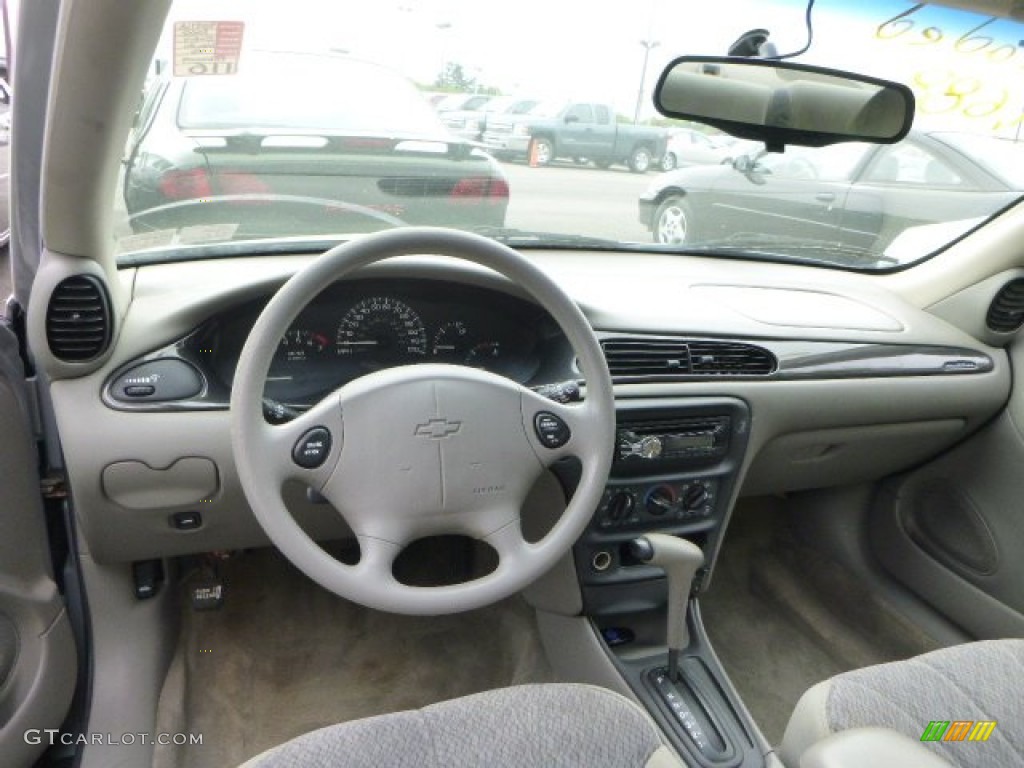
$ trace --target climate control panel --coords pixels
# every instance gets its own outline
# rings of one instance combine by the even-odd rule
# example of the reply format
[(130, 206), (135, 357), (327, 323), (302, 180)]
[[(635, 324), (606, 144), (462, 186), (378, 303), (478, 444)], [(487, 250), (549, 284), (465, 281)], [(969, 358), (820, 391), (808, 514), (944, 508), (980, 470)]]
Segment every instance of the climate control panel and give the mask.
[(656, 526), (670, 525), (710, 517), (714, 512), (719, 489), (719, 479), (715, 477), (706, 477), (681, 480), (675, 480), (608, 486), (595, 516), (596, 528), (606, 531), (634, 528), (646, 530)]

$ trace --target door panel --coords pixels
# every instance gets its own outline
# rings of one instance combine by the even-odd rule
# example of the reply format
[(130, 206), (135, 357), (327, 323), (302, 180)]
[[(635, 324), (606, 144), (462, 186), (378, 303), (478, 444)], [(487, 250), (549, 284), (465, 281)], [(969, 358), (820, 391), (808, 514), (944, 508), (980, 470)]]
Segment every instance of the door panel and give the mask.
[(608, 131), (606, 127), (603, 131), (595, 121), (594, 111), (592, 106), (588, 104), (575, 104), (567, 111), (566, 117), (575, 119), (567, 122), (561, 130), (562, 145), (559, 151), (559, 155), (585, 157), (593, 156), (595, 152), (600, 152), (604, 144)]
[[(59, 729), (73, 694), (77, 668), (76, 652), (67, 613), (53, 578), (38, 479), (34, 446), (29, 426), (15, 338), (6, 326), (0, 324), (0, 479), (0, 597), (0, 750), (4, 765), (13, 768), (30, 765), (46, 746), (42, 729)], [(39, 740), (25, 737), (30, 729), (40, 729)]]
[[(956, 623), (978, 638), (1024, 636), (1024, 529), (1024, 482), (1020, 471), (1024, 464), (1024, 383), (1018, 377), (1007, 408), (997, 419), (952, 451), (920, 469), (890, 481), (876, 499), (871, 528), (873, 549), (888, 571)], [(1024, 371), (1024, 346), (1018, 340), (1010, 350), (1013, 370)]]

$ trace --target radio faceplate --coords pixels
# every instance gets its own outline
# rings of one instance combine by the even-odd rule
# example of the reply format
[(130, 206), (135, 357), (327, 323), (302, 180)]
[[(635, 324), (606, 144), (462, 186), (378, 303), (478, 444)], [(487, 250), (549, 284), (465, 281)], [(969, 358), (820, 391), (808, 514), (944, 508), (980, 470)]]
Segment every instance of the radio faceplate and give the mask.
[(674, 465), (691, 460), (715, 459), (725, 456), (729, 450), (732, 419), (727, 415), (702, 417), (627, 421), (618, 426), (615, 460), (615, 469), (640, 469), (644, 472), (657, 472), (662, 467)]

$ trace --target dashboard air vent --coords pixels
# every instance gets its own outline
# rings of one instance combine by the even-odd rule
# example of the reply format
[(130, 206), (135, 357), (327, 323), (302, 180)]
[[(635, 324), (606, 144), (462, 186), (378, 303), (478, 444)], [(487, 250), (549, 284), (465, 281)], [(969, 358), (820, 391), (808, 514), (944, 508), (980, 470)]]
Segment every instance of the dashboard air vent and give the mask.
[(602, 342), (605, 356), (613, 379), (623, 377), (656, 377), (686, 375), (690, 374), (689, 350), (685, 342), (670, 340), (637, 340), (615, 339)]
[(99, 279), (90, 275), (78, 275), (63, 280), (56, 286), (50, 298), (46, 316), (46, 330), (48, 344), (53, 355), (64, 362), (82, 362), (94, 359), (103, 353), (109, 344), (111, 336), (111, 316), (110, 303), (105, 288)]
[(991, 331), (1002, 333), (1009, 333), (1018, 330), (1024, 323), (1024, 278), (1017, 278), (1005, 284), (994, 298), (989, 308), (986, 319), (986, 324)]
[(601, 342), (613, 379), (665, 379), (712, 376), (761, 376), (773, 373), (778, 365), (775, 356), (766, 349), (748, 344), (703, 340), (639, 339), (609, 339)]
[(716, 342), (689, 342), (692, 372), (696, 375), (766, 375), (774, 372), (777, 364), (773, 354), (762, 348), (747, 344)]

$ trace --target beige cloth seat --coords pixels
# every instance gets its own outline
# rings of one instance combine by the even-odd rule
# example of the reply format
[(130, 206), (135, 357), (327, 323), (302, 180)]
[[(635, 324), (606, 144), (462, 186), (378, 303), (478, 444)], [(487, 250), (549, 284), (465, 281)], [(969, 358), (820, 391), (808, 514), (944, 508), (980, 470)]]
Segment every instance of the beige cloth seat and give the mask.
[(297, 738), (251, 759), (242, 768), (474, 768), (673, 768), (685, 768), (662, 742), (657, 728), (640, 706), (605, 688), (575, 684), (524, 685), (493, 690), (429, 706), (419, 710), (399, 712), (323, 728)]
[[(881, 768), (891, 766), (948, 765), (960, 768), (1016, 768), (1024, 763), (1024, 639), (1010, 639), (970, 643), (928, 653), (908, 660), (873, 666), (839, 675), (809, 689), (799, 701), (789, 721), (779, 754), (787, 768), (806, 768), (810, 765), (858, 765), (850, 762), (818, 762), (811, 749), (829, 739), (854, 756), (860, 743), (865, 751), (874, 736), (873, 758), (860, 764)], [(944, 734), (956, 723), (997, 723), (986, 740), (969, 740), (975, 725), (955, 727), (953, 735), (968, 734), (964, 740), (921, 741), (932, 722), (950, 723), (949, 728), (935, 727)], [(884, 754), (919, 754), (919, 760), (885, 759)], [(860, 732), (871, 727), (872, 733)]]

